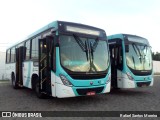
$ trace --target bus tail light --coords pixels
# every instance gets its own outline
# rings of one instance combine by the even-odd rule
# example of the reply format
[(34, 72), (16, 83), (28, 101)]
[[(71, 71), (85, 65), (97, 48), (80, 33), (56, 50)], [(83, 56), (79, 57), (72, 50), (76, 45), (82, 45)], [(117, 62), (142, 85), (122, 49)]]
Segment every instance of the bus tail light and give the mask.
[(67, 86), (71, 86), (69, 87), (73, 86), (72, 83), (63, 75), (61, 74), (59, 75), (63, 84)]
[(128, 77), (130, 80), (134, 80), (130, 73), (128, 72), (126, 73)]

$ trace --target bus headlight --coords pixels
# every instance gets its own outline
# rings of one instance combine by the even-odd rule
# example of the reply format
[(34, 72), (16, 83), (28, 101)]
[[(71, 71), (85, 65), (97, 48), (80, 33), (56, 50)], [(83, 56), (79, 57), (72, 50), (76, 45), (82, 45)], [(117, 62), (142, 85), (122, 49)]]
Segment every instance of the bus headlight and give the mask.
[(72, 84), (64, 75), (60, 74), (59, 75), (63, 84), (67, 86), (71, 86), (69, 87), (74, 86)]
[(107, 79), (106, 84), (108, 84), (111, 80), (111, 74), (109, 74), (108, 81)]
[(128, 72), (126, 73), (128, 77), (130, 80), (134, 80), (130, 73)]

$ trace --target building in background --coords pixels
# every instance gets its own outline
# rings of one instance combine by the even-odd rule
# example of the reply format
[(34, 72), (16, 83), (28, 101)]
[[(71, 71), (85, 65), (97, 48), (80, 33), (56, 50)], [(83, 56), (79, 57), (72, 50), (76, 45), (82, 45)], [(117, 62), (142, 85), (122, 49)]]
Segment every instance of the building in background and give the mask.
[(6, 80), (6, 76), (5, 67), (5, 61), (6, 53), (4, 52), (0, 52), (0, 80)]
[(153, 61), (153, 67), (154, 73), (160, 73), (160, 61)]

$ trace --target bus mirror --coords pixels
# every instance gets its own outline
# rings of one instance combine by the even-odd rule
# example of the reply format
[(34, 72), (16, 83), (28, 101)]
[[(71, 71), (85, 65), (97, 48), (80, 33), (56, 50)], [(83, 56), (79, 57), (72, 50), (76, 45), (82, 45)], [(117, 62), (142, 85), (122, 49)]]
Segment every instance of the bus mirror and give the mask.
[(129, 52), (129, 45), (125, 45), (125, 52)]

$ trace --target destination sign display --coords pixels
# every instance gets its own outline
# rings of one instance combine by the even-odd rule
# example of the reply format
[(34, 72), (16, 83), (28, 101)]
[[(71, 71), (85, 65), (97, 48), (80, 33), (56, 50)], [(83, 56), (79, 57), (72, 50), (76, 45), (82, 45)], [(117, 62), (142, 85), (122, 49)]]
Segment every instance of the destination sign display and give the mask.
[(99, 36), (100, 35), (100, 31), (90, 29), (78, 27), (72, 26), (66, 26), (66, 30), (70, 32), (74, 32), (78, 33), (87, 34)]
[(128, 41), (140, 43), (144, 44), (149, 45), (149, 43), (147, 39), (135, 36), (127, 36), (128, 40)]

